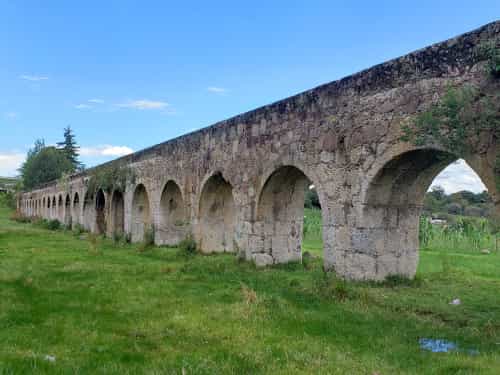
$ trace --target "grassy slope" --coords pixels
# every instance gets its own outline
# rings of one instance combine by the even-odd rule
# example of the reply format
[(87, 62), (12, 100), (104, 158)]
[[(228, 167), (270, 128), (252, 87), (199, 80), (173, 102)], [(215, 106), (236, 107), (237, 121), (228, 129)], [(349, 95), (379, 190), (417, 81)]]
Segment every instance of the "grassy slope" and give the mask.
[[(0, 207), (0, 373), (180, 373), (183, 368), (186, 374), (241, 373), (268, 373), (277, 374), (306, 373), (373, 374), (431, 373), (440, 374), (473, 373), (498, 374), (500, 370), (500, 254), (482, 255), (433, 251), (422, 252), (418, 281), (406, 287), (347, 283), (347, 299), (340, 301), (341, 293), (331, 293), (323, 286), (320, 260), (316, 260), (307, 267), (292, 265), (259, 271), (229, 255), (185, 257), (175, 249), (154, 249), (138, 254), (134, 246), (116, 247), (106, 241), (100, 243), (100, 254), (90, 253), (88, 243), (64, 232), (50, 232), (27, 225), (7, 221), (8, 211)], [(473, 356), (462, 353), (439, 354), (420, 351), (417, 340), (422, 337), (445, 338), (456, 342), (464, 348), (477, 348), (481, 354)], [(452, 306), (447, 303), (456, 296), (462, 300), (462, 306)], [(45, 355), (55, 355), (55, 363), (43, 360)], [(336, 291), (343, 291), (341, 282)]]

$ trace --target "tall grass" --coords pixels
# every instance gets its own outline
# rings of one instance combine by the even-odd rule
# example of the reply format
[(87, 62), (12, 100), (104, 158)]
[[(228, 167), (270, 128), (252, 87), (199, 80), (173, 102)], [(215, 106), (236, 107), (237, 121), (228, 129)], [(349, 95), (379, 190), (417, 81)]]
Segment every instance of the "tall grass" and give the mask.
[(322, 240), (322, 223), (321, 210), (314, 208), (305, 208), (304, 210), (303, 239), (310, 240)]
[(476, 218), (460, 217), (454, 218), (445, 224), (439, 225), (431, 224), (428, 218), (424, 216), (420, 218), (420, 228), (419, 233), (420, 247), (424, 249), (436, 249), (454, 251), (478, 251), (486, 249), (491, 251), (496, 250), (497, 242), (497, 238), (488, 220), (481, 218)]

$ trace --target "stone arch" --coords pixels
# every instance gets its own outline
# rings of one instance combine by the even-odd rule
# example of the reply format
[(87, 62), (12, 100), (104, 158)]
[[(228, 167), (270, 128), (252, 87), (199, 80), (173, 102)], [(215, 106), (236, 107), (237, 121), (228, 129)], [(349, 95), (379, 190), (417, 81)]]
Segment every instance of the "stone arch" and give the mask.
[(157, 243), (164, 245), (176, 245), (185, 238), (188, 233), (189, 229), (187, 210), (181, 191), (177, 183), (170, 179), (165, 185), (160, 198), (160, 207), (159, 224), (157, 230)]
[(115, 190), (112, 195), (111, 206), (111, 216), (110, 221), (112, 234), (116, 234), (120, 235), (124, 233), (124, 212), (125, 214), (124, 205), (124, 197), (122, 191)]
[(79, 223), (80, 211), (80, 201), (78, 192), (75, 192), (73, 199), (73, 203), (71, 212), (72, 222), (73, 225), (77, 223)]
[(96, 233), (101, 234), (106, 234), (106, 223), (105, 212), (106, 200), (104, 192), (102, 189), (99, 189), (96, 194), (95, 199), (95, 229)]
[(219, 172), (210, 176), (204, 184), (201, 193), (199, 203), (198, 221), (200, 238), (200, 248), (202, 252), (235, 252), (235, 235), (236, 221), (237, 217), (232, 185), (223, 178), (222, 174)]
[[(362, 278), (383, 279), (389, 275), (396, 274), (411, 277), (415, 275), (418, 263), (419, 245), (419, 219), (423, 206), (425, 194), (435, 177), (445, 168), (459, 158), (455, 155), (437, 148), (419, 148), (394, 154), (377, 164), (378, 168), (368, 173), (368, 182), (362, 193), (362, 204), (359, 223), (353, 234), (352, 242), (354, 246), (353, 251), (363, 253), (371, 258), (365, 268), (366, 275)], [(494, 189), (483, 176), (483, 171), (475, 168), (473, 163), (468, 163), (489, 189)]]
[(132, 242), (140, 242), (144, 240), (146, 231), (152, 229), (151, 226), (152, 225), (151, 214), (149, 198), (146, 188), (143, 184), (139, 184), (135, 189), (133, 196), (132, 205), (131, 237)]
[(51, 216), (51, 200), (50, 195), (47, 199), (47, 204), (46, 215), (44, 215), (48, 218), (52, 217)]
[(41, 212), (41, 216), (45, 216), (46, 214), (46, 197), (43, 197), (42, 200)]
[(266, 264), (277, 263), (284, 263), (292, 261), (302, 261), (302, 245), (304, 214), (304, 203), (306, 190), (314, 183), (301, 169), (291, 165), (284, 165), (276, 168), (268, 175), (258, 195), (256, 210), (256, 226), (260, 240), (259, 248), (255, 250), (263, 255), (253, 255), (264, 258), (259, 262)]

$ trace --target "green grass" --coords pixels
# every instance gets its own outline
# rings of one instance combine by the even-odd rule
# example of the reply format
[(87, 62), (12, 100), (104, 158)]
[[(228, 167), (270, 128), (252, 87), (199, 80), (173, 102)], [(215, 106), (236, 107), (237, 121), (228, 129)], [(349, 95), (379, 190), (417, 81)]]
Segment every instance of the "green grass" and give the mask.
[[(251, 374), (262, 373), (277, 374), (498, 374), (500, 370), (500, 253), (487, 255), (422, 250), (417, 280), (412, 282), (394, 280), (385, 284), (361, 283), (345, 283), (323, 274), (320, 259), (311, 259), (307, 265), (292, 264), (260, 270), (229, 255), (185, 255), (177, 249), (153, 248), (140, 253), (134, 245), (113, 245), (112, 241), (99, 239), (96, 252), (87, 241), (63, 231), (49, 231), (33, 225), (11, 222), (7, 208), (0, 207), (0, 374), (46, 373), (51, 374)], [(465, 349), (477, 349), (481, 353), (475, 356), (464, 353), (432, 353), (419, 350), (418, 340), (423, 337), (449, 339)], [(318, 244), (306, 238), (305, 248), (315, 249)], [(448, 305), (453, 298), (461, 298), (460, 306)], [(46, 355), (56, 356), (55, 362), (44, 360)]]

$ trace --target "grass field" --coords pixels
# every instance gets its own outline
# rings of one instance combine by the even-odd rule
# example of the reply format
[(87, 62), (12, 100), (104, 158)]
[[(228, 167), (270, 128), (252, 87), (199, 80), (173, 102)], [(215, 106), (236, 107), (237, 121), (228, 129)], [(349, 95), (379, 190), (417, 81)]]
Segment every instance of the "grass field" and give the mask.
[[(87, 240), (76, 237), (70, 232), (43, 230), (31, 224), (20, 224), (8, 220), (9, 210), (0, 206), (0, 374), (51, 373), (60, 374), (254, 374), (258, 373), (281, 374), (499, 374), (500, 368), (500, 253), (485, 255), (473, 252), (430, 249), (422, 251), (417, 281), (409, 282), (395, 280), (382, 284), (344, 282), (322, 273), (320, 259), (312, 259), (303, 265), (295, 264), (260, 270), (230, 255), (188, 256), (177, 249), (153, 248), (139, 253), (134, 245), (118, 246), (107, 240), (100, 240), (96, 250)], [(456, 343), (461, 350), (448, 353), (431, 353), (418, 347), (421, 338), (445, 339)], [(309, 231), (303, 248), (317, 254), (321, 248), (321, 241)], [(458, 297), (462, 303), (456, 307), (448, 303)]]

